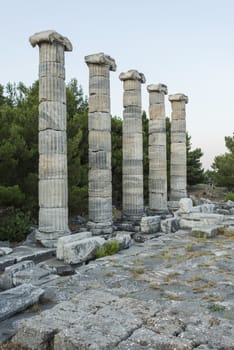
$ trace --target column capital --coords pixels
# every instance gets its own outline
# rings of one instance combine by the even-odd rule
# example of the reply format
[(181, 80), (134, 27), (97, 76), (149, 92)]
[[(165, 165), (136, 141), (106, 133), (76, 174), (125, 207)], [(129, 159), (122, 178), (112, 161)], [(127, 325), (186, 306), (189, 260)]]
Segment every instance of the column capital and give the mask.
[(130, 71), (120, 73), (119, 78), (121, 81), (130, 80), (137, 80), (141, 82), (141, 83), (145, 83), (146, 81), (144, 74), (139, 72), (136, 70), (128, 70)]
[(147, 90), (150, 94), (150, 92), (155, 92), (164, 93), (166, 95), (168, 93), (167, 86), (164, 84), (161, 83), (157, 84), (151, 84), (147, 86)]
[(85, 56), (85, 61), (87, 65), (91, 64), (104, 65), (108, 65), (111, 72), (112, 71), (116, 71), (116, 67), (117, 68), (115, 60), (110, 56), (105, 54), (102, 52), (98, 53)]
[(180, 93), (176, 93), (178, 94), (169, 95), (169, 101), (171, 102), (175, 101), (179, 102), (180, 101), (184, 101), (187, 105), (188, 101), (188, 97), (184, 94)]
[(72, 51), (72, 45), (70, 41), (67, 37), (65, 37), (53, 30), (46, 30), (48, 31), (43, 31), (36, 33), (29, 37), (29, 41), (32, 46), (34, 47), (37, 45), (41, 46), (39, 45), (42, 43), (48, 43), (52, 44), (54, 43), (58, 43), (64, 46), (64, 50), (67, 51)]

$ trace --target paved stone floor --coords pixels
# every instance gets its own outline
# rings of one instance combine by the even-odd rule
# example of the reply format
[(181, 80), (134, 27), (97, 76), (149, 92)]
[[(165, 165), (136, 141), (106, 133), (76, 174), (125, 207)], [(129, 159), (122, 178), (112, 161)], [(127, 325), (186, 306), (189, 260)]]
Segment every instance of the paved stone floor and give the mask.
[[(2, 329), (9, 328), (13, 333), (18, 322), (18, 331), (10, 344), (2, 345), (1, 349), (53, 349), (57, 350), (68, 349), (113, 349), (124, 350), (131, 349), (138, 350), (149, 349), (172, 350), (197, 349), (202, 350), (209, 349), (230, 350), (234, 348), (234, 237), (230, 235), (219, 235), (211, 239), (191, 237), (188, 232), (182, 230), (175, 233), (149, 239), (142, 243), (135, 243), (128, 249), (121, 251), (115, 255), (96, 260), (88, 264), (76, 268), (76, 275), (56, 278), (42, 287), (45, 291), (42, 304), (1, 324)], [(52, 260), (47, 260), (48, 265), (52, 264)]]

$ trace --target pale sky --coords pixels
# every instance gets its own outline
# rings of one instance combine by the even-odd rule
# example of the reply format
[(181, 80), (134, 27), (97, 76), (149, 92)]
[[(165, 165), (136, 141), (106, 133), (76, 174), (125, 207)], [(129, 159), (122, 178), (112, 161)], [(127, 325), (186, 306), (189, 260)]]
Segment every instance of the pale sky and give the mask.
[[(190, 98), (187, 107), (187, 130), (192, 139), (192, 148), (199, 147), (204, 151), (203, 164), (206, 169), (211, 165), (215, 156), (225, 152), (224, 136), (233, 134), (234, 108), (234, 4), (234, 0), (86, 0), (0, 0), (1, 10), (0, 14), (1, 50), (0, 60), (1, 66), (0, 83), (5, 85), (9, 82), (24, 82), (28, 87), (38, 78), (38, 48), (31, 48), (28, 37), (38, 31), (52, 29), (69, 38), (73, 45), (73, 52), (66, 52), (66, 81), (76, 78), (83, 88), (84, 94), (88, 96), (88, 69), (84, 61), (85, 55), (101, 52), (108, 54), (116, 60), (117, 72), (111, 72), (111, 114), (122, 117), (122, 83), (119, 79), (119, 73), (135, 68), (146, 76), (146, 84), (142, 85), (142, 107), (148, 113), (148, 93), (145, 87), (149, 84), (162, 82), (167, 85), (169, 94), (184, 93)], [(166, 115), (171, 116), (170, 104), (166, 101)]]

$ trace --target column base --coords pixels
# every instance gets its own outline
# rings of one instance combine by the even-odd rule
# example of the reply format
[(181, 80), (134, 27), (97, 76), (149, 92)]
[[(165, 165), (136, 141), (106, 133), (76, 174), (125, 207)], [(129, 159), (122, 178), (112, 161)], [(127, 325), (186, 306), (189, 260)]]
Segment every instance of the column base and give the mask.
[(94, 236), (99, 235), (108, 234), (112, 234), (113, 231), (112, 222), (108, 222), (98, 223), (90, 221), (87, 222), (87, 227), (89, 231), (91, 231)]
[(51, 248), (55, 248), (57, 247), (57, 243), (59, 238), (65, 236), (69, 235), (72, 233), (68, 230), (69, 231), (49, 232), (44, 232), (37, 230), (36, 231), (36, 240), (41, 243), (44, 247)]

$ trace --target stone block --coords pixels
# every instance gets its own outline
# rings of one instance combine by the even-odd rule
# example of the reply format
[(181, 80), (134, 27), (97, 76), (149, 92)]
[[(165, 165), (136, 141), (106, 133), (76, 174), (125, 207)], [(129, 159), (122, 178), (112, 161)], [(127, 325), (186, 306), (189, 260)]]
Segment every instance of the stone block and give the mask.
[(160, 216), (149, 216), (145, 217), (142, 217), (140, 225), (141, 227), (141, 232), (145, 234), (149, 234), (159, 232), (160, 228)]
[(67, 236), (61, 237), (58, 240), (56, 252), (56, 255), (57, 259), (62, 260), (64, 259), (64, 245), (87, 238), (88, 238), (92, 237), (92, 233), (88, 231), (84, 232), (81, 232)]
[(149, 123), (149, 134), (157, 132), (161, 132), (165, 133), (166, 132), (166, 128), (165, 119), (157, 119), (151, 120), (150, 118)]
[(44, 180), (53, 179), (57, 179), (66, 178), (67, 176), (67, 156), (64, 154), (55, 154), (49, 153), (51, 154), (41, 154), (39, 158), (39, 179)]
[(178, 219), (173, 217), (174, 218), (168, 218), (164, 220), (161, 220), (160, 227), (161, 231), (167, 234), (169, 233), (173, 233), (179, 230), (179, 221)]
[(14, 280), (16, 274), (21, 271), (28, 270), (32, 269), (35, 265), (33, 261), (31, 260), (27, 260), (20, 262), (13, 265), (9, 267), (6, 267), (4, 272), (0, 277), (0, 288), (4, 290), (10, 289), (11, 288), (17, 285)]
[(141, 106), (141, 91), (139, 90), (128, 90), (124, 92), (123, 99), (123, 105), (124, 107), (131, 106)]
[(39, 66), (39, 78), (44, 77), (56, 77), (60, 78), (64, 80), (65, 78), (65, 69), (63, 64), (57, 62), (53, 62), (45, 61), (46, 62), (41, 62)]
[(49, 128), (48, 130), (44, 130), (39, 132), (39, 154), (65, 154), (66, 156), (67, 150), (67, 142), (66, 131), (50, 130)]
[(89, 111), (90, 113), (95, 112), (109, 112), (110, 110), (110, 98), (109, 94), (105, 94), (101, 95), (90, 95), (89, 98)]
[(48, 180), (44, 179), (39, 180), (39, 204), (40, 208), (63, 208), (67, 207), (68, 198), (67, 187), (67, 178), (63, 178), (65, 179), (50, 179)]
[(225, 216), (223, 215), (218, 214), (200, 213), (191, 213), (187, 214), (184, 214), (180, 220), (179, 224), (181, 229), (186, 229), (201, 228), (210, 226), (221, 225), (223, 224)]
[(217, 228), (217, 226), (201, 226), (203, 227), (197, 226), (199, 227), (194, 226), (191, 230), (191, 235), (200, 238), (212, 238), (216, 236), (218, 231)]
[(120, 250), (122, 249), (126, 249), (130, 246), (132, 241), (131, 236), (129, 233), (124, 232), (120, 232), (116, 231), (115, 234), (116, 232), (115, 238), (114, 236), (113, 240), (117, 240), (119, 242), (119, 246)]
[(88, 261), (95, 258), (95, 254), (97, 249), (106, 243), (105, 239), (101, 237), (89, 237), (91, 238), (87, 238), (64, 244), (64, 261), (67, 263), (72, 264), (76, 264)]
[(24, 310), (38, 301), (39, 298), (44, 294), (44, 290), (40, 288), (35, 287), (30, 284), (22, 284), (22, 285), (0, 293), (0, 321), (4, 320), (10, 317), (19, 312)]
[(159, 118), (157, 119), (161, 119), (165, 120), (165, 105), (161, 103), (157, 103), (159, 104), (153, 104), (149, 106), (149, 111), (150, 119), (153, 120)]
[[(64, 235), (68, 232), (69, 232), (68, 225), (68, 208), (64, 208), (60, 207), (62, 208), (40, 208), (39, 213), (39, 231), (46, 233), (61, 232), (63, 236)], [(36, 235), (38, 238), (38, 233)]]
[(109, 131), (98, 131), (92, 130), (90, 131), (89, 132), (89, 150), (92, 151), (110, 151), (111, 153), (111, 135)]
[(188, 213), (192, 212), (193, 205), (192, 200), (191, 198), (181, 198), (179, 202), (179, 209), (180, 213)]
[(40, 45), (39, 56), (40, 64), (46, 62), (57, 62), (63, 64), (64, 64), (64, 45), (51, 45), (51, 43), (47, 42), (42, 42), (44, 43)]
[(111, 118), (109, 113), (97, 112), (90, 113), (89, 111), (88, 120), (88, 128), (89, 130), (104, 131), (111, 131)]
[(110, 197), (104, 197), (106, 198), (100, 197), (91, 197), (89, 194), (89, 219), (94, 222), (107, 222), (112, 221), (112, 198)]
[(89, 167), (92, 167), (92, 169), (110, 169), (111, 167), (111, 151), (105, 151), (99, 150), (101, 151), (94, 151), (96, 152), (90, 151), (89, 152)]
[(66, 104), (66, 91), (64, 81), (64, 79), (56, 77), (48, 76), (46, 77), (42, 77), (40, 78), (39, 91), (39, 103), (45, 101), (53, 101), (53, 102), (57, 101)]
[(0, 258), (2, 256), (11, 254), (13, 251), (13, 249), (8, 247), (4, 247), (0, 246)]
[(49, 129), (65, 131), (66, 129), (66, 106), (64, 103), (57, 101), (56, 102), (50, 101), (42, 101), (39, 105), (39, 131)]

